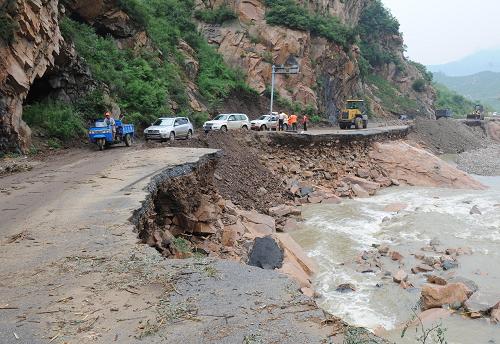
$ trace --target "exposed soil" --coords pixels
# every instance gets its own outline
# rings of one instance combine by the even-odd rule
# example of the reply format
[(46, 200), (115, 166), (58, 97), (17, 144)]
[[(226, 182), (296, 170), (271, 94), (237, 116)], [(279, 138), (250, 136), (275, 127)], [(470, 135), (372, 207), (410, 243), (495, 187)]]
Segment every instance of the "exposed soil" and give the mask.
[[(264, 153), (260, 148), (261, 144), (253, 133), (242, 130), (223, 132), (211, 132), (206, 135), (200, 135), (189, 141), (181, 141), (169, 142), (168, 145), (179, 147), (213, 148), (222, 150), (222, 157), (219, 162), (214, 177), (216, 185), (222, 197), (245, 209), (254, 209), (266, 213), (269, 208), (277, 204), (283, 204), (289, 199), (280, 177), (272, 172), (261, 163), (260, 157)], [(151, 143), (147, 145), (157, 145), (157, 143)]]
[(409, 138), (426, 147), (436, 154), (455, 154), (480, 148), (485, 146), (486, 142), (488, 142), (487, 135), (481, 127), (470, 127), (460, 121), (444, 118), (437, 120), (433, 120), (417, 118), (415, 124), (414, 130), (409, 136)]

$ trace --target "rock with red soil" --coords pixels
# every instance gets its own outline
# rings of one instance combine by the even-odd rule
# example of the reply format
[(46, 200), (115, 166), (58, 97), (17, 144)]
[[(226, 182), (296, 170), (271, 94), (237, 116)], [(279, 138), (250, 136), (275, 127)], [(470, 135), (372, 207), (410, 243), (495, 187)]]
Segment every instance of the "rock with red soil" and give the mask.
[(420, 264), (412, 268), (412, 272), (415, 274), (421, 273), (424, 272), (430, 272), (434, 270), (434, 268), (426, 264)]
[(270, 208), (269, 209), (269, 213), (271, 216), (280, 217), (291, 215), (297, 216), (301, 215), (301, 211), (299, 208), (283, 204), (278, 206)]
[(391, 259), (394, 261), (400, 261), (404, 258), (403, 255), (396, 251), (392, 251), (394, 252), (391, 252)]
[(500, 308), (496, 308), (491, 311), (490, 316), (491, 320), (495, 323), (500, 324)]
[(408, 274), (403, 270), (398, 270), (397, 272), (393, 274), (393, 281), (397, 283), (400, 283), (407, 280), (408, 278)]
[(443, 187), (471, 189), (484, 189), (485, 187), (466, 173), (461, 171), (434, 155), (421, 148), (414, 147), (403, 141), (392, 141), (390, 142), (378, 142), (374, 143), (373, 148), (369, 153), (369, 157), (379, 166), (383, 168), (387, 173), (389, 178), (398, 180), (409, 185), (418, 186)]
[(442, 286), (433, 284), (426, 284), (422, 287), (421, 294), (421, 306), (423, 311), (432, 308), (439, 308), (445, 305), (451, 305), (455, 308), (460, 308), (467, 299), (468, 299), (472, 292), (468, 287), (461, 283), (453, 283)]
[(380, 188), (380, 184), (361, 178), (352, 175), (348, 175), (342, 179), (342, 181), (351, 185), (352, 189), (354, 185), (359, 185), (360, 187), (371, 195), (375, 194), (377, 190), (381, 189)]
[(353, 184), (351, 187), (356, 197), (364, 198), (368, 198), (370, 195), (368, 191), (366, 190), (361, 186), (357, 184)]
[(428, 275), (427, 278), (427, 282), (432, 283), (430, 284), (442, 285), (446, 285), (447, 283), (447, 281), (443, 278), (439, 276), (433, 275)]

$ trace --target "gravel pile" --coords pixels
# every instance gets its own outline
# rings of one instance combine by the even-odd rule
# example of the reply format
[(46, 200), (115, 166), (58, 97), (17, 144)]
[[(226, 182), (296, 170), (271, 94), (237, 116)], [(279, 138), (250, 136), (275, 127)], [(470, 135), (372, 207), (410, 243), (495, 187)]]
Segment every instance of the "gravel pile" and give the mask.
[(417, 118), (415, 124), (414, 130), (409, 137), (417, 142), (425, 145), (436, 154), (447, 154), (460, 153), (485, 147), (488, 140), (485, 131), (480, 127), (470, 127), (462, 122), (444, 118), (437, 120), (433, 120)]
[(500, 144), (494, 144), (489, 147), (463, 153), (458, 156), (457, 163), (458, 168), (468, 173), (486, 176), (500, 176)]

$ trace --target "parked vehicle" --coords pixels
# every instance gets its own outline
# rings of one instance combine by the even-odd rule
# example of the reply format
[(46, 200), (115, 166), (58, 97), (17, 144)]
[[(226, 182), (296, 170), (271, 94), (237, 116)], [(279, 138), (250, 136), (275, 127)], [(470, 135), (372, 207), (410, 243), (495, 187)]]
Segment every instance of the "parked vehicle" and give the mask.
[(278, 116), (273, 114), (274, 115), (263, 115), (257, 119), (250, 122), (252, 131), (253, 130), (263, 131), (270, 130), (276, 130), (276, 129), (278, 122)]
[(212, 130), (219, 130), (225, 132), (232, 129), (239, 129), (241, 128), (246, 129), (250, 129), (250, 123), (247, 115), (243, 114), (221, 114), (217, 116), (212, 120), (205, 122), (203, 126), (204, 131), (207, 133)]
[(192, 124), (187, 117), (161, 117), (156, 120), (152, 125), (144, 130), (144, 136), (146, 141), (151, 140), (161, 140), (159, 141), (169, 140), (173, 141), (173, 140), (181, 138), (190, 139), (194, 133), (194, 129)]
[(121, 119), (115, 121), (115, 128), (116, 130), (113, 138), (113, 128), (105, 123), (103, 118), (96, 121), (93, 127), (89, 128), (88, 135), (90, 142), (95, 143), (101, 151), (107, 146), (120, 143), (124, 143), (128, 147), (132, 144), (132, 140), (135, 133), (134, 125), (130, 124), (123, 124)]
[(341, 111), (338, 118), (338, 121), (340, 129), (350, 129), (353, 124), (356, 129), (363, 129), (367, 128), (368, 122), (368, 118), (365, 104), (364, 100), (347, 100), (346, 108)]
[(453, 113), (451, 109), (437, 109), (435, 113), (436, 120), (440, 119), (441, 118), (451, 118), (453, 114)]

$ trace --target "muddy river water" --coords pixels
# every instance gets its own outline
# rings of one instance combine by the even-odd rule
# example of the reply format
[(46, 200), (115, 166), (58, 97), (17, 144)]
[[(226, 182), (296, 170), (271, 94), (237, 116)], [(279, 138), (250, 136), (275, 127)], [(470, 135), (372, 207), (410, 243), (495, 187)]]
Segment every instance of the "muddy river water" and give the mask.
[[(439, 241), (439, 248), (471, 247), (473, 254), (458, 257), (459, 267), (440, 274), (460, 276), (475, 281), (480, 291), (500, 293), (500, 177), (475, 177), (490, 188), (480, 191), (409, 187), (388, 188), (371, 198), (348, 200), (339, 205), (309, 205), (303, 212), (304, 220), (299, 230), (292, 235), (319, 265), (320, 270), (315, 280), (315, 286), (322, 296), (320, 303), (325, 309), (351, 323), (378, 331), (383, 328), (383, 336), (397, 343), (416, 343), (415, 331), (411, 331), (402, 340), (401, 335), (402, 327), (412, 315), (412, 308), (417, 304), (420, 294), (420, 287), (425, 281), (423, 274), (413, 275), (410, 270), (414, 263), (412, 253), (432, 254), (419, 250), (433, 239)], [(416, 288), (403, 289), (382, 273), (362, 273), (357, 271), (355, 261), (364, 250), (373, 250), (372, 244), (384, 244), (404, 255), (404, 268), (410, 275), (409, 279)], [(457, 314), (441, 320), (448, 343), (500, 343), (500, 325), (492, 325), (485, 319), (472, 320)], [(336, 291), (337, 285), (350, 282), (355, 285), (357, 291), (345, 293)], [(397, 202), (406, 205), (406, 209), (399, 212), (385, 211), (386, 206)], [(388, 257), (384, 262), (383, 270), (394, 272), (399, 268)], [(472, 206), (477, 206), (482, 215), (470, 215)]]

